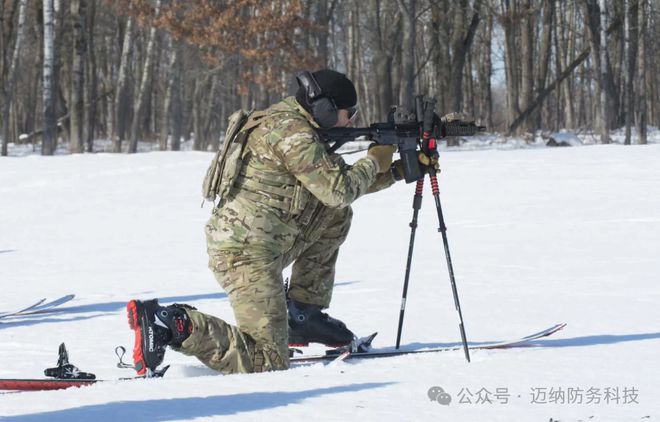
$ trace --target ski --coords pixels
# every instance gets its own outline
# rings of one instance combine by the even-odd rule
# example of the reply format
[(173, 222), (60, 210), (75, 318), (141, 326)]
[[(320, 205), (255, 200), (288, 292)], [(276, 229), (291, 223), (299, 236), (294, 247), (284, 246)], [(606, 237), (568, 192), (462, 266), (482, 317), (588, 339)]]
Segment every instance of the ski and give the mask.
[(114, 379), (49, 379), (45, 378), (41, 379), (0, 379), (0, 391), (10, 392), (33, 391), (39, 391), (60, 390), (74, 387), (77, 388), (102, 383), (146, 379), (149, 377), (143, 376), (136, 376), (132, 377), (126, 377)]
[[(115, 381), (122, 381), (163, 377), (170, 365), (166, 366), (157, 371), (148, 371), (146, 375), (141, 375), (111, 379), (101, 380), (96, 378), (94, 374), (81, 371), (75, 366), (69, 362), (69, 357), (68, 352), (64, 343), (59, 346), (57, 366), (44, 370), (44, 375), (52, 378), (34, 379), (0, 379), (0, 391), (7, 391), (1, 394), (7, 394), (8, 392), (37, 391), (58, 390), (92, 385), (97, 383)], [(126, 351), (121, 345), (114, 350), (119, 359), (118, 368), (124, 368), (135, 369), (132, 365), (126, 364), (122, 359)]]
[(26, 312), (35, 308), (47, 300), (44, 298), (40, 300), (29, 306), (16, 311), (4, 312), (0, 313), (0, 318), (2, 318), (19, 314), (23, 312)]
[[(93, 374), (82, 372), (68, 362), (68, 355), (63, 343), (60, 347), (58, 363), (57, 367), (45, 370), (45, 374), (55, 379), (0, 379), (0, 391), (10, 392), (59, 390), (75, 387), (87, 386), (105, 382), (144, 379), (150, 377), (144, 376), (138, 376), (103, 380), (95, 379)], [(426, 349), (370, 351), (372, 342), (377, 333), (373, 333), (372, 335), (356, 339), (349, 345), (339, 348), (329, 350), (323, 355), (292, 357), (290, 361), (292, 366), (320, 362), (330, 361), (330, 365), (351, 359), (388, 357), (414, 354), (431, 353), (462, 350), (461, 345)], [(567, 324), (561, 323), (524, 337), (510, 340), (480, 344), (473, 344), (468, 347), (473, 350), (481, 350), (502, 349), (531, 346), (533, 341), (553, 334), (564, 328)], [(123, 368), (131, 366), (122, 362), (123, 348), (119, 347), (122, 351), (117, 353), (120, 360), (118, 367)], [(162, 377), (167, 367), (152, 375), (152, 377)]]
[(65, 379), (0, 379), (0, 390), (11, 391), (36, 391), (59, 390), (74, 387), (80, 387), (95, 384), (101, 380), (87, 380)]
[[(532, 341), (552, 335), (565, 327), (566, 323), (560, 323), (541, 331), (520, 338), (504, 341), (469, 345), (469, 349), (476, 350), (502, 349), (529, 346)], [(420, 354), (462, 350), (462, 345), (445, 347), (425, 349), (401, 350), (388, 350), (359, 352), (351, 352), (342, 358), (342, 360), (347, 360), (355, 358), (376, 358), (398, 356), (412, 354)], [(336, 350), (328, 350), (324, 355), (303, 356), (290, 358), (290, 361), (292, 365), (312, 363), (322, 361), (334, 361), (338, 356), (346, 352), (340, 349)]]
[(27, 307), (17, 311), (10, 312), (0, 313), (0, 319), (8, 317), (29, 315), (41, 313), (49, 311), (54, 308), (59, 306), (72, 300), (76, 296), (73, 294), (69, 294), (48, 302), (46, 302), (46, 299), (42, 299), (31, 305)]

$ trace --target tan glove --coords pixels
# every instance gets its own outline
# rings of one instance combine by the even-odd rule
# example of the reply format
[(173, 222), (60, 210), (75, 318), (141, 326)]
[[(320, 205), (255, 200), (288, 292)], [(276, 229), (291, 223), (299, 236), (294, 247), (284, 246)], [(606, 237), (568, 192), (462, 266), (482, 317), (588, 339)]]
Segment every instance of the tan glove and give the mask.
[(377, 166), (377, 173), (384, 173), (390, 170), (390, 168), (393, 159), (393, 155), (396, 151), (397, 146), (393, 145), (385, 145), (373, 144), (369, 147), (367, 155), (372, 158), (376, 162)]
[(425, 170), (429, 167), (433, 167), (436, 171), (439, 171), (439, 165), (438, 158), (437, 156), (433, 156), (431, 157), (420, 151), (418, 154), (418, 159), (421, 165), (423, 165)]
[[(438, 174), (440, 171), (439, 163), (437, 157), (430, 157), (420, 151), (418, 154), (418, 159), (420, 163), (422, 172), (423, 175), (427, 174), (429, 167), (433, 167)], [(405, 176), (402, 160), (398, 160), (394, 161), (391, 167), (393, 176), (396, 181), (403, 180)]]

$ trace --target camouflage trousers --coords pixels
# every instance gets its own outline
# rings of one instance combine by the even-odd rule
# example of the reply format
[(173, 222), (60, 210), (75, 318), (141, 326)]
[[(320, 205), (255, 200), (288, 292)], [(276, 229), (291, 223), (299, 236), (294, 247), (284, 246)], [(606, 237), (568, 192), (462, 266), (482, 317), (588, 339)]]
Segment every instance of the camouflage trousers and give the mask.
[(236, 327), (219, 318), (196, 311), (187, 311), (193, 323), (193, 332), (179, 350), (185, 354), (195, 356), (207, 366), (225, 374), (258, 372), (285, 369), (289, 367), (287, 307), (282, 275), (283, 269), (293, 263), (288, 293), (290, 298), (300, 302), (320, 305), (325, 308), (329, 306), (333, 289), (335, 266), (340, 246), (346, 238), (351, 225), (352, 211), (350, 207), (338, 209), (323, 207), (309, 227), (304, 227), (291, 248), (274, 257), (251, 253), (249, 249), (238, 252), (226, 252), (210, 253), (209, 264), (218, 282), (227, 293), (236, 318)]

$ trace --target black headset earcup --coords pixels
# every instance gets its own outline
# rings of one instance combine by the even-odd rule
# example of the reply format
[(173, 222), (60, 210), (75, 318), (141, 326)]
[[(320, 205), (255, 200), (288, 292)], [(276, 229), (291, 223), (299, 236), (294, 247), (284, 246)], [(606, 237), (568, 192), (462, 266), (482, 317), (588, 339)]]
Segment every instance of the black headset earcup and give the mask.
[(338, 121), (338, 111), (333, 101), (328, 98), (320, 98), (311, 103), (312, 113), (313, 117), (320, 127), (325, 129), (332, 128)]

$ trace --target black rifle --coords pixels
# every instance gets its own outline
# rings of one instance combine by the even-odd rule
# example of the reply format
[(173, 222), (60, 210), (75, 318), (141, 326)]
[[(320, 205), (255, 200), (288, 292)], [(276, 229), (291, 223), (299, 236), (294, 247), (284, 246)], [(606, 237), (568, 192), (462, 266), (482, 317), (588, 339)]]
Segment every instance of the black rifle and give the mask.
[[(404, 171), (404, 178), (407, 183), (415, 182), (424, 175), (419, 165), (418, 154), (421, 150), (429, 156), (437, 155), (437, 151), (430, 151), (427, 145), (424, 149), (423, 135), (425, 109), (422, 97), (417, 97), (416, 111), (413, 113), (399, 106), (394, 106), (389, 114), (387, 122), (372, 124), (368, 127), (356, 128), (343, 128), (321, 129), (317, 131), (321, 139), (327, 146), (328, 151), (332, 153), (348, 142), (364, 137), (378, 144), (384, 144), (397, 145)], [(431, 120), (429, 132), (430, 139), (438, 139), (453, 136), (472, 136), (486, 128), (482, 126), (478, 126), (473, 122), (453, 118), (454, 114), (441, 118), (431, 110)]]

